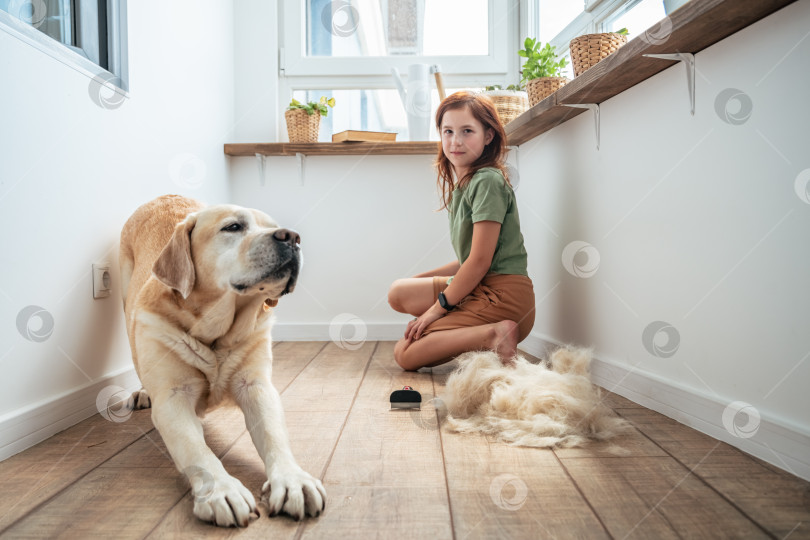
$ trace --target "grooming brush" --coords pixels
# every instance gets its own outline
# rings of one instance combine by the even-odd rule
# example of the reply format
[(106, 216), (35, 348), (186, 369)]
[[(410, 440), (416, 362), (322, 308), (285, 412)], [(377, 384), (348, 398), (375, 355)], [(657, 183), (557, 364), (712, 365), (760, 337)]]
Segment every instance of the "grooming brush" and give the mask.
[(390, 399), (391, 409), (420, 409), (421, 405), (421, 394), (410, 386), (404, 386), (402, 390), (396, 390), (390, 394)]

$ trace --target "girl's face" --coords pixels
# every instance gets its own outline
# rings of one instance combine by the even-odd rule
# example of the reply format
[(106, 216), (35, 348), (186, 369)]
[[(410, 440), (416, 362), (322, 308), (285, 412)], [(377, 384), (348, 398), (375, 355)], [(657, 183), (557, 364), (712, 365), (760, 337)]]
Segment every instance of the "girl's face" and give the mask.
[(492, 130), (484, 127), (472, 114), (468, 107), (445, 111), (441, 123), (441, 136), (443, 152), (453, 166), (456, 176), (460, 179), (468, 172), (470, 165), (476, 161), (482, 154), (486, 145), (490, 143), (494, 137)]

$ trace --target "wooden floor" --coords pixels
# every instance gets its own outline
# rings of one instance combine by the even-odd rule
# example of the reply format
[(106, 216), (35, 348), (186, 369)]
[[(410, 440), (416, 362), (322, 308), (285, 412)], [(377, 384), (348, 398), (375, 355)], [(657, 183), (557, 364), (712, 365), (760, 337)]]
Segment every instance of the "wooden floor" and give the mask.
[[(288, 342), (275, 344), (274, 383), (282, 394), (293, 450), (301, 466), (322, 479), (328, 493), (327, 509), (321, 517), (297, 522), (285, 516), (269, 518), (266, 511), (246, 529), (219, 529), (195, 519), (187, 484), (173, 466), (146, 410), (136, 412), (123, 422), (113, 422), (97, 415), (0, 464), (0, 536), (7, 538), (170, 538), (174, 537), (307, 538), (654, 538), (810, 538), (810, 484), (724, 444), (611, 393), (605, 402), (634, 425), (636, 430), (620, 439), (583, 448), (551, 450), (511, 447), (480, 436), (459, 435), (437, 430), (434, 402), (417, 411), (388, 411), (389, 392), (407, 384), (422, 392), (424, 403), (440, 393), (454, 363), (419, 373), (404, 373), (393, 361), (393, 342), (367, 342), (356, 350), (345, 350), (329, 342)], [(265, 479), (263, 467), (245, 429), (241, 412), (230, 408), (210, 415), (204, 420), (207, 440), (229, 471), (257, 496)]]

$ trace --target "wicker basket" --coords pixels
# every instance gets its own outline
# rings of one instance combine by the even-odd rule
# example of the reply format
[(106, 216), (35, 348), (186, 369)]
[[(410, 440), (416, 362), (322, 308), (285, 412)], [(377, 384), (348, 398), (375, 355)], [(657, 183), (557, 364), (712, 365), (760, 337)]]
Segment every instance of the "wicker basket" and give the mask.
[(301, 109), (292, 109), (285, 111), (285, 116), (287, 127), (289, 142), (294, 143), (308, 143), (317, 142), (318, 138), (321, 114), (317, 111), (310, 115), (305, 111)]
[(529, 101), (527, 93), (523, 91), (501, 90), (485, 91), (485, 95), (491, 99), (497, 111), (502, 124), (505, 125), (509, 123), (529, 108)]
[(570, 43), (570, 50), (575, 78), (607, 56), (615, 51), (622, 46), (627, 43), (627, 36), (615, 33), (601, 33), (599, 34), (587, 34), (574, 38)]
[(533, 106), (555, 92), (569, 81), (566, 77), (541, 77), (528, 81), (526, 86), (528, 94), (530, 106)]

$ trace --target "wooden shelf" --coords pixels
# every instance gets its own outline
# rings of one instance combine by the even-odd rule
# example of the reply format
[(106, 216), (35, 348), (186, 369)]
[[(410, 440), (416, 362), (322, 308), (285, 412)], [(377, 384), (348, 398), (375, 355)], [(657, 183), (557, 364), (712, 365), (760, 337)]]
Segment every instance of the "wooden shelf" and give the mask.
[(226, 155), (235, 156), (254, 156), (258, 154), (268, 156), (294, 156), (298, 154), (330, 156), (339, 155), (418, 155), (422, 154), (433, 155), (438, 152), (439, 142), (423, 141), (425, 142), (376, 142), (304, 143), (237, 143), (225, 144), (224, 151)]
[[(643, 54), (677, 53), (696, 53), (782, 8), (796, 0), (692, 0), (669, 15), (672, 30), (667, 39), (663, 41), (667, 28), (666, 19), (660, 23), (660, 32), (653, 32), (653, 36), (660, 34), (661, 40), (649, 38), (645, 35), (637, 36), (615, 52), (506, 125), (509, 146), (518, 146), (586, 111), (562, 106), (562, 103), (570, 104), (601, 103), (673, 65), (672, 61), (644, 57)], [(688, 102), (684, 97), (683, 109), (688, 112)]]

